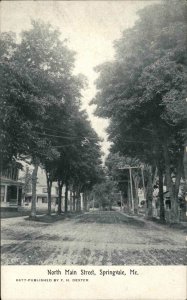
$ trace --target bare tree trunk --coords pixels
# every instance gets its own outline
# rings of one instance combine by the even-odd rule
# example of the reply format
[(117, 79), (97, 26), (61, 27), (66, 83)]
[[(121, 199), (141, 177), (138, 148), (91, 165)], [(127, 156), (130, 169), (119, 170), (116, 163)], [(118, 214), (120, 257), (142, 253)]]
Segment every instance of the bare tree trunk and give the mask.
[(83, 211), (85, 211), (85, 193), (86, 192), (82, 193), (82, 197), (83, 205)]
[(133, 179), (134, 183), (133, 188), (134, 186), (134, 193), (135, 197), (134, 206), (134, 211), (136, 215), (138, 212), (138, 191), (139, 183), (140, 179), (136, 176), (138, 175), (133, 175)]
[(58, 180), (58, 214), (61, 214), (62, 210), (61, 208), (62, 204), (62, 189), (63, 185), (62, 181)]
[(68, 211), (68, 183), (66, 183), (65, 186), (65, 213), (69, 212)]
[[(178, 209), (179, 207), (179, 189), (181, 181), (183, 170), (183, 155), (182, 150), (180, 154), (179, 154), (177, 167), (176, 172), (176, 178), (174, 188), (174, 193), (176, 201), (178, 204)], [(181, 214), (182, 213), (178, 211), (178, 221), (180, 221)], [(184, 185), (184, 189), (186, 188)]]
[(158, 174), (158, 170), (157, 166), (156, 166), (153, 179), (153, 186), (156, 185), (157, 176)]
[(184, 170), (185, 184), (185, 191), (187, 194), (187, 142), (185, 143), (184, 152), (183, 160)]
[(91, 203), (91, 196), (89, 191), (87, 199), (87, 211), (91, 210), (90, 209)]
[(165, 210), (164, 203), (163, 188), (163, 171), (162, 167), (159, 161), (158, 165), (158, 169), (159, 183), (159, 194), (160, 210), (160, 218), (161, 222), (165, 223)]
[(76, 189), (75, 194), (75, 211), (78, 212), (79, 210), (79, 202), (78, 193), (78, 189)]
[(152, 217), (152, 203), (153, 193), (152, 180), (151, 167), (149, 167), (148, 174), (147, 189), (146, 195), (147, 209), (147, 215), (148, 217)]
[(86, 190), (83, 194), (83, 210), (86, 212), (88, 209), (88, 196)]
[(72, 186), (70, 189), (70, 212), (72, 212), (72, 199), (73, 201), (72, 197), (73, 199), (72, 190)]
[(24, 184), (22, 193), (22, 197), (23, 201), (25, 201), (25, 197), (29, 190), (29, 189), (31, 182), (29, 167), (27, 165), (26, 168), (24, 179)]
[(171, 221), (174, 222), (178, 222), (178, 205), (177, 200), (175, 196), (174, 190), (174, 186), (171, 178), (170, 161), (169, 155), (168, 148), (166, 143), (163, 144), (164, 151), (165, 167), (166, 175), (167, 187), (170, 195), (171, 207)]
[(48, 192), (48, 215), (51, 215), (51, 193), (52, 183), (49, 183)]
[(130, 188), (130, 184), (128, 181), (128, 193), (127, 206), (127, 212), (129, 213), (131, 209), (131, 199)]
[(73, 209), (74, 213), (76, 209), (76, 199), (75, 190), (73, 190)]
[(50, 174), (49, 176), (47, 173), (46, 171), (47, 186), (48, 200), (48, 215), (51, 215), (51, 196), (52, 182), (50, 178)]
[(79, 191), (77, 191), (77, 211), (81, 211), (81, 196)]
[(48, 215), (51, 215), (51, 204), (52, 200), (51, 197), (51, 193), (52, 183), (49, 184), (48, 198)]
[(39, 164), (37, 160), (34, 164), (34, 168), (32, 174), (32, 199), (31, 208), (31, 212), (30, 216), (33, 218), (37, 217), (36, 216), (36, 189), (37, 179), (37, 175)]
[(178, 200), (179, 188), (181, 180), (182, 174), (183, 161), (182, 152), (181, 155), (179, 155), (177, 167), (176, 174), (176, 178), (174, 188), (176, 189), (174, 190), (175, 194), (176, 200)]
[(184, 187), (185, 203), (185, 220), (187, 220), (187, 143), (186, 141), (184, 148), (183, 162), (184, 170), (184, 182), (185, 180)]

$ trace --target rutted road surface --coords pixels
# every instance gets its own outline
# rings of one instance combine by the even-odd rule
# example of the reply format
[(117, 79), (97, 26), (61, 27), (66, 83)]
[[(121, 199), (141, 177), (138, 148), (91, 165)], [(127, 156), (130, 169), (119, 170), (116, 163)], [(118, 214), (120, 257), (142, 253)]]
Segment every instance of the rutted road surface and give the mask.
[(1, 255), (2, 265), (10, 264), (15, 265), (19, 264), (24, 265), (53, 265), (119, 265), (186, 265), (187, 259), (186, 255), (185, 236), (183, 231), (173, 229), (140, 219), (129, 217), (118, 212), (92, 212), (68, 218), (51, 223), (25, 220), (25, 217), (2, 219), (1, 223), (2, 227), (1, 244)]

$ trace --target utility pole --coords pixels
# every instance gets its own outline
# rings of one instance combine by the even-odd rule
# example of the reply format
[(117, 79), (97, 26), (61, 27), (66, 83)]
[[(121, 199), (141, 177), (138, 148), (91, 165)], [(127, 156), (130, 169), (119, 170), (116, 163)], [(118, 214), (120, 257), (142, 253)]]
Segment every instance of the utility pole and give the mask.
[(142, 178), (143, 186), (144, 200), (146, 199), (145, 190), (145, 185), (144, 176), (143, 167), (142, 165), (141, 170)]
[(127, 166), (125, 166), (117, 168), (122, 170), (125, 169), (129, 170), (130, 182), (131, 197), (132, 205), (132, 211), (134, 214), (134, 204), (133, 191), (132, 176), (132, 169), (140, 169), (141, 167), (142, 173), (142, 178), (144, 190), (144, 198), (145, 196), (145, 189), (144, 176), (142, 168), (142, 166), (133, 166), (135, 167)]
[(133, 192), (132, 177), (132, 170), (131, 169), (133, 168), (129, 167), (130, 181), (131, 195), (132, 207), (132, 211), (134, 214), (134, 203)]

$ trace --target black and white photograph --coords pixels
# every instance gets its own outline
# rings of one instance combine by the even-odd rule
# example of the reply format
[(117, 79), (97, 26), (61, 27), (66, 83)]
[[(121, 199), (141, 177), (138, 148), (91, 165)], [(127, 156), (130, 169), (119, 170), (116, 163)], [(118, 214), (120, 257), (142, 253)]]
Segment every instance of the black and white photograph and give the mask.
[(1, 1), (0, 64), (0, 125), (1, 129), (0, 138), (1, 152), (0, 165), (1, 207), (1, 266), (52, 266), (70, 266), (69, 273), (75, 266), (118, 266), (119, 270), (122, 266), (186, 266), (187, 260), (186, 242), (187, 222), (187, 88), (187, 2), (182, 0), (142, 1)]

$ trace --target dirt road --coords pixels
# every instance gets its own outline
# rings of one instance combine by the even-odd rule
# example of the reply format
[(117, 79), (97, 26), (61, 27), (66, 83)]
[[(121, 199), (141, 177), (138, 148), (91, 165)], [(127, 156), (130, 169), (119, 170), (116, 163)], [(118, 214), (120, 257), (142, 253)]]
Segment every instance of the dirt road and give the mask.
[(67, 218), (53, 222), (40, 222), (25, 220), (26, 217), (12, 218), (2, 220), (1, 253), (2, 264), (41, 265), (45, 264), (62, 265), (161, 265), (186, 265), (185, 234), (181, 231), (173, 229), (140, 219), (129, 217), (118, 212), (91, 212), (81, 215)]

